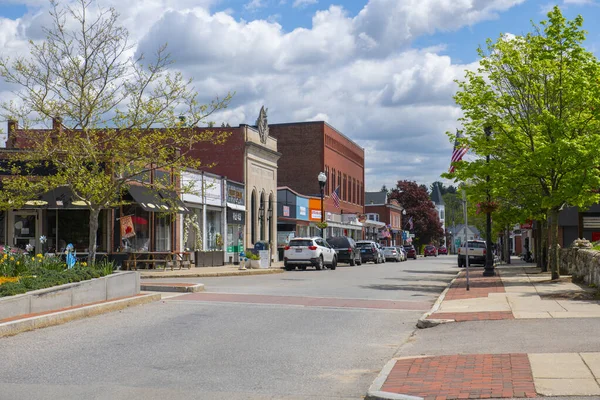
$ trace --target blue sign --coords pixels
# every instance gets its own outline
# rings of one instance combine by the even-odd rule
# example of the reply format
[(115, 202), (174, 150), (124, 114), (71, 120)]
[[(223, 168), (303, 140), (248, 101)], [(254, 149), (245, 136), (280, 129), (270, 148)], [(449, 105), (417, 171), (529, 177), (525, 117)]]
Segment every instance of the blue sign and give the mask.
[(408, 238), (408, 232), (406, 231), (402, 231), (402, 238), (403, 240), (407, 240)]

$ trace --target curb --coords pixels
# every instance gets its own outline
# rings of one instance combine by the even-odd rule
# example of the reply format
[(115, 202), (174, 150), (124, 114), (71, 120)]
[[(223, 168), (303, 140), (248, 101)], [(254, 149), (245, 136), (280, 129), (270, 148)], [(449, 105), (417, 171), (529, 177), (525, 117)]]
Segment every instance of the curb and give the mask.
[(187, 293), (191, 293), (200, 292), (205, 290), (205, 284), (197, 284), (181, 285), (165, 283), (158, 283), (154, 284), (150, 283), (141, 283), (140, 287), (142, 291), (159, 292), (168, 292)]
[(24, 332), (47, 327), (63, 324), (75, 320), (119, 310), (134, 306), (150, 303), (161, 299), (161, 295), (158, 292), (153, 294), (145, 294), (123, 299), (81, 307), (75, 309), (37, 316), (14, 321), (7, 322), (0, 324), (0, 338), (15, 335)]
[(427, 319), (429, 316), (438, 310), (446, 295), (453, 283), (457, 280), (460, 275), (462, 271), (458, 271), (455, 277), (447, 286), (438, 298), (432, 307), (428, 312), (424, 313), (422, 317), (418, 321), (416, 325), (418, 329), (424, 329), (434, 327), (438, 325), (451, 322), (456, 322), (452, 319)]
[(241, 270), (235, 271), (217, 272), (203, 273), (181, 274), (172, 274), (167, 275), (159, 273), (150, 273), (146, 275), (142, 273), (141, 275), (141, 279), (164, 278), (191, 278), (216, 277), (239, 276), (259, 275), (270, 274), (274, 274), (286, 272), (282, 269), (257, 269), (255, 270)]
[(389, 392), (381, 391), (381, 389), (386, 381), (388, 376), (395, 365), (398, 359), (399, 358), (395, 358), (387, 362), (377, 377), (373, 382), (369, 388), (365, 397), (365, 400), (423, 400), (423, 398), (414, 396), (393, 393)]

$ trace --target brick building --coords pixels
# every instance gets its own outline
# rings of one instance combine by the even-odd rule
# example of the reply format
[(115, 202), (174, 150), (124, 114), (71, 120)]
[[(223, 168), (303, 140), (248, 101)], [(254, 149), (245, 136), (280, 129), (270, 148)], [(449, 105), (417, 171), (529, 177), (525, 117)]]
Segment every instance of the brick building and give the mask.
[[(324, 121), (287, 123), (270, 125), (270, 134), (277, 139), (278, 150), (282, 155), (279, 161), (278, 187), (287, 187), (300, 194), (310, 196), (320, 196), (320, 189), (317, 177), (321, 171), (328, 176), (324, 192), (325, 199), (324, 203), (325, 217), (328, 224), (328, 236), (348, 235), (357, 239), (362, 239), (362, 224), (358, 220), (364, 212), (364, 149)], [(331, 195), (337, 187), (339, 191), (340, 207), (336, 207)], [(315, 226), (311, 226), (310, 235), (319, 235), (320, 231)]]
[(379, 222), (385, 224), (376, 231), (377, 226), (372, 227), (372, 231), (368, 236), (373, 239), (378, 241), (384, 245), (389, 246), (395, 246), (403, 244), (402, 231), (402, 217), (403, 207), (394, 199), (389, 200), (387, 192), (365, 192), (365, 213), (368, 221)]

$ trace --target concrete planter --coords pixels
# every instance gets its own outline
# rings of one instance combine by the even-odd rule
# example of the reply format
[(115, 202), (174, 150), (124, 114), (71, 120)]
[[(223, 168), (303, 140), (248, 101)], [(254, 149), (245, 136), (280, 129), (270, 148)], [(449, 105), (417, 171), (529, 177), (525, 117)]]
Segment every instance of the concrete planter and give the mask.
[(25, 314), (29, 314), (55, 310), (97, 302), (136, 295), (140, 293), (140, 276), (138, 271), (127, 271), (113, 274), (100, 278), (33, 291), (18, 295), (0, 298), (0, 320)]

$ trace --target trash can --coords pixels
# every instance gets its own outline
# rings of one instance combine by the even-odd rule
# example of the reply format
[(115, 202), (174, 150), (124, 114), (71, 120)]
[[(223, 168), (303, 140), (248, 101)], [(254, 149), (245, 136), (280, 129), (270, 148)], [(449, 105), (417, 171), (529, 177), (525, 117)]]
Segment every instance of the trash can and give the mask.
[(254, 250), (258, 251), (263, 250), (268, 250), (269, 248), (269, 242), (265, 241), (257, 241), (254, 246)]

